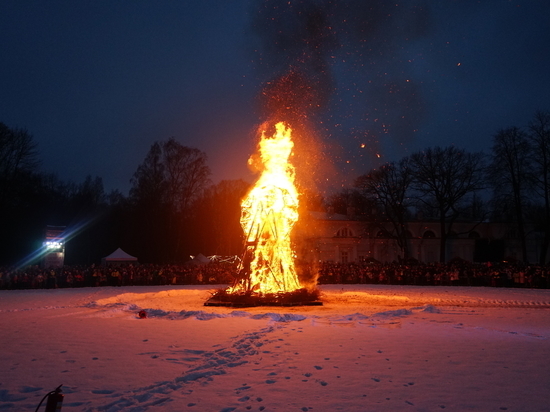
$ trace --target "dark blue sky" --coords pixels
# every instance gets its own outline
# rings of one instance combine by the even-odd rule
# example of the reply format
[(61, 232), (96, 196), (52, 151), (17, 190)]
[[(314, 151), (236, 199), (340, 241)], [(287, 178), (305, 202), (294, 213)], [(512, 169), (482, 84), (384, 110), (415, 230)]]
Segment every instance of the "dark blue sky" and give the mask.
[[(282, 1), (219, 0), (183, 1), (47, 1), (3, 0), (0, 5), (0, 121), (11, 127), (25, 127), (36, 139), (44, 171), (56, 173), (61, 179), (81, 182), (86, 175), (101, 176), (107, 190), (128, 191), (130, 179), (153, 142), (173, 136), (183, 144), (203, 150), (208, 156), (214, 183), (222, 179), (251, 178), (245, 163), (254, 147), (254, 129), (262, 119), (256, 98), (264, 83), (298, 66), (327, 92), (324, 106), (311, 117), (341, 176), (332, 178), (335, 187), (377, 165), (380, 160), (394, 160), (425, 147), (455, 145), (469, 150), (490, 152), (492, 135), (500, 128), (527, 125), (536, 110), (550, 110), (550, 4), (547, 0), (419, 1), (396, 2), (360, 0)], [(305, 28), (311, 36), (305, 48), (300, 44)], [(312, 25), (324, 26), (323, 31), (312, 30)]]

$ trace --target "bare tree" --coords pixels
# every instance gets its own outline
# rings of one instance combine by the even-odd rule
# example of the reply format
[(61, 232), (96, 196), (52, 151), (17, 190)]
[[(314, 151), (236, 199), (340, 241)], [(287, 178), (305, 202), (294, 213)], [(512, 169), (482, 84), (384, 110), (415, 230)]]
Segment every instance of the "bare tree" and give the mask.
[(155, 142), (151, 147), (142, 164), (139, 165), (131, 180), (132, 186), (130, 190), (130, 198), (135, 201), (144, 202), (164, 203), (165, 199), (165, 189), (166, 185), (165, 176), (165, 166), (162, 161), (162, 148), (160, 142)]
[(526, 133), (515, 127), (502, 129), (493, 136), (492, 161), (489, 171), (489, 177), (494, 189), (494, 197), (497, 202), (511, 202), (515, 216), (522, 252), (522, 260), (528, 262), (526, 241), (525, 222), (525, 214), (526, 198), (532, 183), (532, 177), (530, 161), (531, 146)]
[(350, 189), (346, 188), (329, 196), (324, 203), (326, 209), (333, 213), (352, 216), (355, 218), (361, 218), (370, 213), (372, 206), (371, 202), (365, 198), (365, 197), (358, 189), (354, 188)]
[(385, 217), (391, 224), (393, 228), (396, 241), (403, 253), (403, 257), (406, 259), (410, 257), (410, 253), (407, 238), (407, 229), (406, 222), (408, 207), (408, 199), (407, 194), (413, 178), (409, 165), (409, 159), (405, 158), (397, 163), (391, 162), (383, 165), (378, 169), (373, 169), (368, 173), (359, 177), (356, 181), (355, 186), (360, 189), (365, 196), (373, 201), (383, 212)]
[(182, 212), (186, 212), (193, 201), (201, 194), (201, 190), (209, 183), (210, 169), (206, 164), (207, 158), (205, 154), (198, 149), (184, 146), (177, 142), (173, 137), (162, 144), (163, 162), (165, 169), (165, 177), (167, 185), (168, 202), (175, 207), (175, 211)]
[(466, 199), (484, 186), (485, 168), (484, 157), (482, 153), (469, 153), (451, 146), (446, 148), (434, 147), (421, 152), (414, 153), (410, 158), (410, 166), (413, 176), (411, 187), (416, 193), (416, 198), (419, 202), (435, 209), (440, 228), (440, 262), (446, 262), (446, 242), (454, 222), (460, 215), (462, 205)]
[(13, 129), (0, 122), (0, 175), (4, 177), (8, 177), (12, 176), (19, 171), (33, 171), (38, 165), (36, 144), (33, 140), (33, 136), (26, 130), (17, 128)]
[[(149, 238), (158, 248), (155, 260), (176, 260), (182, 256), (186, 224), (190, 218), (190, 206), (197, 198), (209, 182), (210, 169), (206, 163), (207, 159), (206, 154), (197, 149), (183, 146), (173, 138), (163, 142), (155, 142), (151, 147), (143, 163), (139, 166), (132, 179), (132, 187), (130, 191), (130, 196), (138, 212), (139, 219), (147, 225)], [(167, 249), (171, 252), (166, 255)]]
[(533, 177), (533, 187), (535, 192), (542, 200), (542, 212), (540, 215), (541, 227), (544, 234), (543, 241), (541, 246), (539, 263), (545, 265), (548, 248), (550, 245), (550, 112), (544, 112), (540, 111), (535, 114), (534, 118), (529, 124), (529, 131), (527, 136), (532, 146), (531, 159), (532, 157), (534, 170)]
[(0, 207), (5, 207), (10, 199), (14, 200), (16, 188), (20, 185), (18, 181), (24, 174), (34, 172), (39, 165), (37, 149), (33, 137), (27, 130), (18, 128), (10, 128), (5, 124), (0, 122)]

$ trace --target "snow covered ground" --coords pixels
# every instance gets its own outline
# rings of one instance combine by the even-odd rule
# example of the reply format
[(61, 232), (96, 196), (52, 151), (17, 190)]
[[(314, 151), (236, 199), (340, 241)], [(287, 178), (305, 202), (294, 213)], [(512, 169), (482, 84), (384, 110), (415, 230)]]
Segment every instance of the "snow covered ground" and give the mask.
[[(34, 411), (44, 394), (63, 384), (63, 411), (424, 411), (550, 411), (550, 290), (364, 285), (322, 285), (323, 307), (258, 307), (239, 310), (203, 306), (212, 286), (92, 288), (47, 290), (0, 291), (0, 411)], [(145, 320), (136, 315), (141, 308), (149, 313)]]

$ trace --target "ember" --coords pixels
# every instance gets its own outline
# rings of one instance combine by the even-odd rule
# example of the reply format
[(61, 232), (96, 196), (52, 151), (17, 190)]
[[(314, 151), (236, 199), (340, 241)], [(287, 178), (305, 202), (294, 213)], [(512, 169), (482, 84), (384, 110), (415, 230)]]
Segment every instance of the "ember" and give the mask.
[[(291, 135), (291, 129), (281, 121), (275, 125), (275, 133), (271, 136), (266, 136), (266, 131), (262, 130), (259, 146), (259, 163), (261, 175), (241, 204), (241, 223), (245, 236), (245, 248), (236, 279), (232, 286), (226, 290), (217, 292), (206, 305), (212, 305), (214, 301), (224, 305), (233, 303), (237, 306), (306, 304), (317, 300), (319, 294), (307, 290), (300, 283), (294, 263), (295, 256), (291, 246), (291, 231), (298, 218), (298, 194), (295, 184), (295, 168), (289, 161), (294, 146)], [(249, 163), (254, 163), (256, 158), (251, 156)]]

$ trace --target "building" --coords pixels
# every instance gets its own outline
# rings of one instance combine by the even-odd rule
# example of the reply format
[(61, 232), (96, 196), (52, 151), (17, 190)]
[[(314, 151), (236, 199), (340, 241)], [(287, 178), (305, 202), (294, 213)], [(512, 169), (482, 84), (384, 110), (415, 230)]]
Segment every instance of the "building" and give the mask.
[[(367, 220), (359, 220), (351, 214), (346, 215), (331, 213), (311, 212), (307, 222), (299, 229), (300, 248), (298, 253), (316, 261), (326, 261), (343, 263), (372, 261), (387, 262), (397, 261), (403, 258), (403, 252), (392, 235), (391, 223), (375, 224)], [(453, 223), (452, 231), (446, 242), (446, 260), (461, 259), (472, 262), (515, 260), (521, 260), (521, 245), (514, 226), (508, 223), (494, 222), (468, 222), (462, 221)], [(439, 222), (427, 220), (418, 219), (407, 222), (407, 242), (410, 258), (427, 263), (439, 261), (441, 236)], [(538, 263), (541, 247), (541, 235), (531, 229), (528, 233), (528, 261)]]
[(64, 263), (65, 251), (65, 226), (47, 226), (45, 230), (45, 239), (43, 242), (44, 255), (43, 253), (43, 267), (50, 268), (62, 267)]

